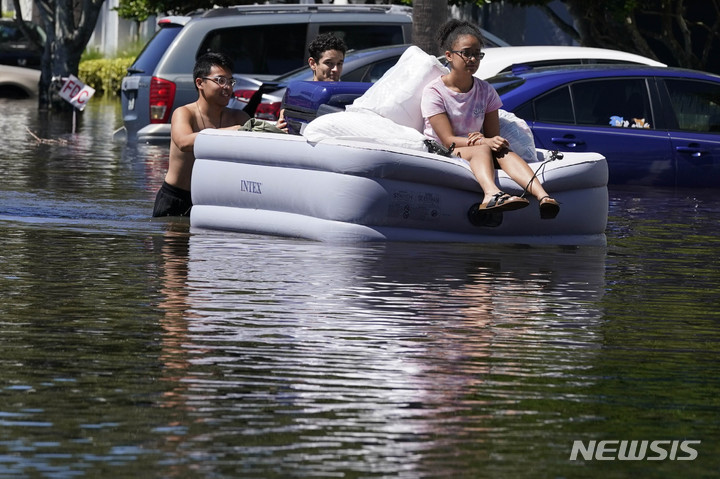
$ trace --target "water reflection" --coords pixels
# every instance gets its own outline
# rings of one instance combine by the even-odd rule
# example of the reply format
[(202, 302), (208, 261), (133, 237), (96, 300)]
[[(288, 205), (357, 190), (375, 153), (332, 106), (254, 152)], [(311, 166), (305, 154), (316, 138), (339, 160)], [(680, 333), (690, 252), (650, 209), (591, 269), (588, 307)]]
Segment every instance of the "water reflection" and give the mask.
[(571, 345), (576, 356), (568, 371), (591, 359), (598, 342), (596, 335), (600, 312), (595, 304), (603, 292), (604, 250), (524, 250), (467, 246), (390, 244), (347, 247), (253, 236), (212, 234), (188, 236), (187, 270), (182, 265), (183, 235), (166, 234), (163, 251), (181, 253), (165, 255), (166, 282), (163, 357), (168, 366), (165, 380), (178, 382), (164, 402), (167, 407), (191, 412), (198, 426), (183, 430), (185, 444), (212, 441), (215, 450), (249, 455), (248, 470), (282, 464), (296, 471), (355, 469), (351, 457), (389, 473), (398, 473), (396, 461), (403, 458), (405, 471), (457, 472), (467, 465), (438, 461), (435, 451), (458, 447), (458, 441), (505, 435), (491, 423), (481, 426), (478, 408), (493, 414), (528, 414), (515, 408), (516, 402), (548, 390), (527, 391), (524, 375), (555, 376), (564, 373), (555, 356)]
[(19, 205), (14, 212), (22, 216), (59, 217), (82, 217), (82, 212), (96, 205), (109, 220), (126, 212), (126, 202), (141, 204), (142, 214), (145, 219), (153, 206), (147, 205), (148, 199), (153, 198), (162, 180), (167, 164), (167, 149), (154, 145), (130, 146), (112, 142), (112, 133), (120, 120), (119, 103), (109, 100), (93, 102), (77, 117), (76, 133), (72, 134), (72, 114), (39, 112), (34, 101), (11, 101), (0, 99), (0, 104), (3, 114), (0, 118), (0, 131), (4, 153), (0, 166), (4, 182), (0, 187), (0, 204), (4, 209), (9, 205)]

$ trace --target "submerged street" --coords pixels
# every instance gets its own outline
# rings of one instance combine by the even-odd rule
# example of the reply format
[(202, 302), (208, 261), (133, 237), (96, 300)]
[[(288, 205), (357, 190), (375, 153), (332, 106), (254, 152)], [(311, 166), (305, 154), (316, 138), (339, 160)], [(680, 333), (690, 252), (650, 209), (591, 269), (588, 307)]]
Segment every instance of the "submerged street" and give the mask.
[[(187, 221), (150, 218), (153, 200), (167, 167), (167, 146), (113, 144), (112, 133), (122, 122), (117, 101), (91, 101), (72, 136), (69, 120), (38, 113), (35, 102), (0, 100), (3, 155), (0, 161), (0, 319), (0, 475), (19, 477), (590, 477), (710, 477), (720, 468), (718, 355), (720, 351), (720, 274), (718, 270), (720, 201), (715, 190), (611, 188), (607, 248), (579, 248), (393, 243), (332, 245), (281, 238), (190, 230)], [(573, 453), (574, 443), (600, 441), (669, 441), (656, 446), (668, 453), (664, 460), (600, 460)]]

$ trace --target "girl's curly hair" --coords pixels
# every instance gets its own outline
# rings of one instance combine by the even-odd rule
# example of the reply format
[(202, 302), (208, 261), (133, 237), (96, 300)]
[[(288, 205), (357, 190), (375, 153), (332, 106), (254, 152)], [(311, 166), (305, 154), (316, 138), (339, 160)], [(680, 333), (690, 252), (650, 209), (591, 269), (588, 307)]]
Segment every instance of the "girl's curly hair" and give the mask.
[(445, 51), (452, 50), (452, 46), (460, 36), (467, 35), (474, 35), (483, 47), (484, 41), (480, 28), (471, 22), (455, 19), (451, 19), (441, 26), (436, 35), (436, 41), (441, 51)]

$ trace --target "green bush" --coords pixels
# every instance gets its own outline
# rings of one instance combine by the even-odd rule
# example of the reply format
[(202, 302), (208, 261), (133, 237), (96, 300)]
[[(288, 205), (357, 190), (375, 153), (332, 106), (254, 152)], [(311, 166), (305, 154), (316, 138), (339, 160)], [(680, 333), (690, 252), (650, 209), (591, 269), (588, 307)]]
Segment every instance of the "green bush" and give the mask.
[(104, 59), (94, 59), (82, 61), (79, 66), (79, 72), (78, 76), (81, 81), (95, 89), (98, 96), (107, 95), (120, 96), (122, 78), (127, 75), (127, 68), (134, 62), (134, 57), (122, 57), (124, 58)]

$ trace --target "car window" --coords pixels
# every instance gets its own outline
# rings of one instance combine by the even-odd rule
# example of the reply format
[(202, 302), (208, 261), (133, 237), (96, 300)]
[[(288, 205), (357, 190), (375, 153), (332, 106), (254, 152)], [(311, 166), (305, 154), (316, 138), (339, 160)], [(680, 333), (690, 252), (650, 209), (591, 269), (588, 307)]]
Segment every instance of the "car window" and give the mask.
[[(14, 23), (6, 22), (0, 24), (0, 42), (26, 43), (31, 40), (27, 38), (20, 28), (17, 27)], [(25, 24), (28, 28), (32, 39), (37, 42), (44, 42), (45, 34), (37, 25), (31, 23), (25, 22)]]
[(514, 109), (513, 113), (520, 118), (529, 122), (535, 120), (532, 102), (528, 102), (515, 109)]
[(679, 129), (691, 131), (720, 133), (720, 85), (699, 81), (675, 79), (668, 79), (664, 81), (670, 95), (673, 112), (676, 118)]
[(355, 25), (350, 24), (346, 25), (320, 25), (318, 29), (319, 33), (333, 33), (337, 36), (343, 39), (349, 49), (357, 50), (370, 48), (387, 45), (394, 45), (404, 43), (403, 31), (401, 25)]
[(164, 27), (157, 31), (152, 39), (146, 45), (128, 71), (135, 73), (139, 73), (152, 74), (160, 59), (182, 28), (181, 25), (172, 24)]
[(363, 82), (367, 72), (370, 65), (364, 65), (363, 67), (357, 68), (352, 71), (348, 71), (344, 70), (341, 77), (341, 81), (350, 82)]
[(513, 90), (519, 87), (525, 83), (525, 80), (519, 77), (501, 74), (487, 79), (488, 83), (490, 83), (497, 92), (501, 96), (508, 92)]
[(369, 82), (374, 83), (380, 79), (386, 72), (396, 64), (399, 59), (399, 56), (379, 62), (372, 65), (367, 74), (363, 80)]
[(357, 69), (342, 76), (342, 81), (353, 82), (367, 82), (374, 83), (384, 75), (384, 73), (397, 63), (399, 56), (395, 56), (395, 57), (384, 59)]
[(571, 85), (572, 96), (577, 124), (582, 125), (628, 127), (647, 127), (652, 126), (648, 89), (645, 80), (640, 78), (624, 78), (622, 79), (602, 79), (577, 82)]
[(534, 69), (544, 67), (556, 66), (565, 65), (578, 65), (582, 64), (582, 59), (560, 59), (554, 60), (549, 60), (527, 61), (517, 64), (509, 65), (497, 73), (512, 72), (514, 67), (520, 65), (528, 69)]
[(551, 59), (521, 62), (517, 64), (510, 65), (501, 70), (499, 73), (511, 72), (518, 64), (529, 69), (533, 69), (556, 66), (576, 65), (597, 64), (637, 64), (637, 62), (609, 59), (581, 58), (567, 58), (565, 59)]
[(591, 58), (589, 59), (583, 59), (582, 64), (587, 64), (592, 65), (596, 64), (601, 65), (612, 65), (616, 64), (625, 65), (641, 65), (646, 64), (640, 62), (627, 60), (615, 59)]
[(306, 65), (302, 67), (277, 77), (273, 81), (281, 85), (286, 84), (292, 81), (305, 80), (311, 80), (313, 76), (312, 70)]
[(539, 97), (534, 101), (535, 117), (535, 121), (554, 123), (565, 123), (572, 124), (575, 122), (573, 112), (569, 87), (565, 86), (554, 90)]
[(306, 64), (307, 56), (305, 45), (307, 30), (307, 23), (287, 24), (277, 25), (261, 25), (218, 29), (209, 33), (201, 44), (195, 56), (211, 51), (226, 53), (233, 60), (235, 73), (255, 75), (279, 75), (300, 67)]
[(5, 42), (16, 42), (24, 40), (22, 33), (17, 27), (5, 24), (0, 26), (0, 41)]

